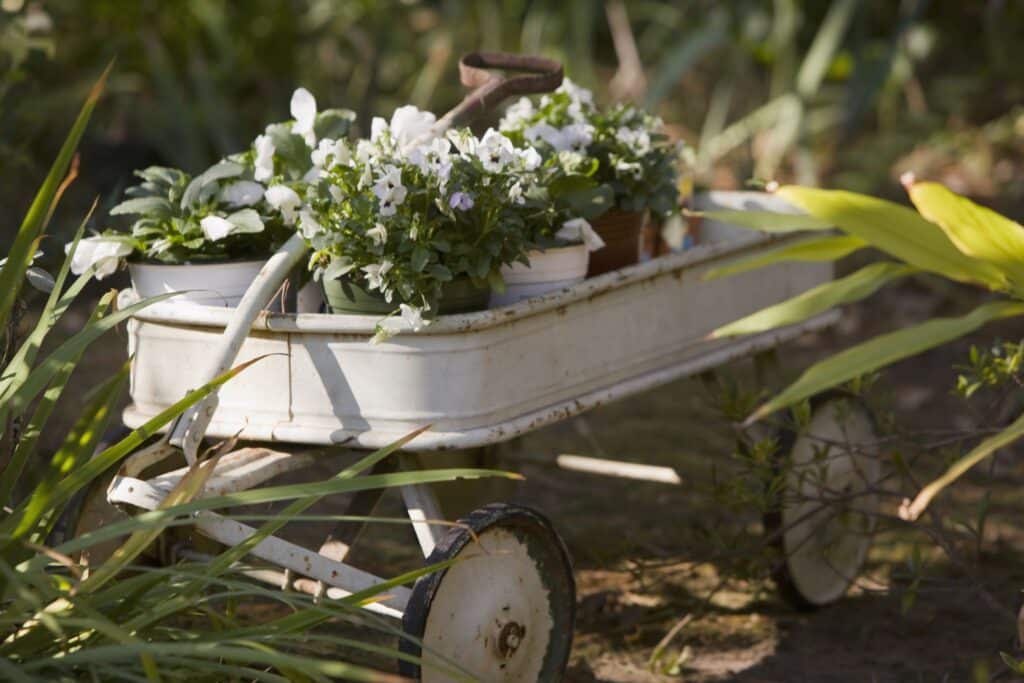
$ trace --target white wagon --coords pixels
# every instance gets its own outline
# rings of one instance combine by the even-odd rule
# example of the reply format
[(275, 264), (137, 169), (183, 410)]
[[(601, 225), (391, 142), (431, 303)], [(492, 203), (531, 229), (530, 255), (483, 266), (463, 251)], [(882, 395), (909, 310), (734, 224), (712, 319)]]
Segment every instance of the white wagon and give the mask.
[[(193, 463), (203, 438), (235, 437), (256, 444), (223, 456), (203, 495), (250, 489), (282, 473), (309, 465), (316, 457), (294, 445), (376, 450), (425, 425), (433, 426), (408, 443), (399, 460), (415, 467), (414, 453), (471, 448), (502, 442), (605, 403), (756, 353), (835, 322), (836, 314), (827, 314), (792, 327), (737, 340), (708, 340), (710, 330), (831, 279), (831, 264), (790, 263), (730, 278), (703, 281), (702, 274), (735, 259), (803, 238), (797, 233), (774, 238), (707, 220), (699, 246), (590, 279), (570, 288), (489, 311), (441, 317), (418, 332), (403, 330), (381, 344), (369, 344), (377, 318), (349, 315), (266, 313), (264, 307), (304, 250), (300, 239), (288, 243), (268, 263), (236, 309), (164, 303), (145, 308), (129, 324), (132, 404), (124, 412), (124, 424), (134, 428), (238, 361), (267, 356), (174, 422), (161, 444), (128, 458), (107, 489), (110, 503), (153, 510), (185, 472), (186, 467), (144, 480), (140, 474), (156, 460), (175, 454)], [(426, 661), (444, 657), (485, 681), (554, 681), (562, 675), (571, 645), (576, 593), (568, 553), (550, 524), (538, 511), (495, 503), (471, 513), (460, 527), (431, 525), (444, 514), (429, 486), (406, 486), (402, 497), (427, 563), (462, 560), (407, 587), (389, 589), (387, 599), (368, 608), (400, 620), (411, 637), (401, 647)], [(841, 597), (865, 560), (869, 535), (851, 532), (835, 510), (812, 503), (827, 491), (847, 498), (870, 487), (878, 476), (876, 459), (864, 456), (876, 436), (868, 414), (840, 398), (817, 401), (806, 435), (793, 435), (783, 444), (794, 466), (813, 464), (818, 477), (795, 476), (786, 482), (811, 502), (784, 506), (767, 517), (766, 526), (787, 555), (779, 586), (801, 605), (823, 605)], [(331, 598), (369, 588), (385, 580), (344, 562), (350, 545), (333, 536), (316, 553), (278, 536), (259, 543), (251, 554), (283, 570), (254, 572), (255, 577)], [(194, 524), (199, 532), (231, 547), (246, 539), (255, 529), (212, 513), (201, 513)], [(698, 198), (698, 208), (765, 208), (788, 211), (772, 198), (756, 193), (711, 193)], [(431, 668), (405, 665), (405, 672), (426, 681), (448, 680)], [(357, 495), (351, 514), (368, 514), (376, 499)], [(816, 438), (837, 445), (822, 456)]]

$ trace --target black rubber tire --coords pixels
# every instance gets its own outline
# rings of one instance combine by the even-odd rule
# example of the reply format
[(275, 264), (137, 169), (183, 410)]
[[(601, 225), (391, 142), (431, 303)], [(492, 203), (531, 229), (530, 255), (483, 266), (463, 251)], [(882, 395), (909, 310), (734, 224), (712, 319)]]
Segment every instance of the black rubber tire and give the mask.
[[(559, 601), (551, 609), (553, 621), (552, 638), (545, 659), (540, 680), (553, 682), (562, 680), (571, 649), (575, 616), (575, 584), (572, 563), (567, 549), (548, 519), (538, 512), (525, 507), (494, 502), (476, 510), (460, 521), (469, 528), (452, 527), (426, 561), (427, 565), (443, 562), (456, 557), (478, 535), (496, 526), (505, 527), (530, 538), (531, 546), (537, 549), (548, 594)], [(417, 658), (421, 656), (420, 642), (424, 635), (433, 601), (448, 572), (444, 569), (419, 578), (415, 585), (404, 615), (403, 630), (414, 639), (401, 638), (399, 651)], [(415, 680), (421, 680), (420, 664), (399, 659), (399, 673)]]

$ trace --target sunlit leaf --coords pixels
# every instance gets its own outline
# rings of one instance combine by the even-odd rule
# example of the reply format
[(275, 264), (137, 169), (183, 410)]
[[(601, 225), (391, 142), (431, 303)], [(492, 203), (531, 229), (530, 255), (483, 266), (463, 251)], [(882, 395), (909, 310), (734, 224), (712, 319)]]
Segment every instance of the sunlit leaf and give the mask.
[(1009, 284), (1005, 274), (996, 266), (967, 256), (958, 250), (941, 229), (911, 209), (891, 202), (851, 192), (787, 186), (776, 191), (780, 197), (818, 218), (913, 266), (959, 281), (983, 285), (992, 289), (1005, 290)]
[(769, 307), (717, 329), (710, 334), (715, 338), (753, 334), (804, 321), (837, 306), (862, 300), (893, 280), (914, 273), (916, 269), (906, 265), (892, 262), (882, 262), (869, 265), (843, 278), (821, 284), (781, 303)]
[(953, 340), (975, 330), (993, 320), (1024, 315), (1024, 302), (998, 301), (984, 304), (965, 316), (953, 318), (936, 318), (912, 327), (882, 335), (832, 356), (812, 366), (782, 392), (758, 408), (745, 422), (750, 424), (774, 412), (860, 376)]

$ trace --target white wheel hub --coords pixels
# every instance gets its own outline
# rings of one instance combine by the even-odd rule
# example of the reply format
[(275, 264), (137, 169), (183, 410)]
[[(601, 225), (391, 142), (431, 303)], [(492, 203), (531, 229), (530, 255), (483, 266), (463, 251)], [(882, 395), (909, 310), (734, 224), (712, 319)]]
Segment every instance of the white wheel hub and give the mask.
[(794, 442), (787, 474), (785, 498), (781, 513), (783, 543), (789, 575), (798, 591), (812, 604), (823, 605), (842, 597), (860, 570), (870, 545), (879, 496), (873, 490), (880, 478), (881, 466), (876, 451), (878, 437), (871, 419), (862, 408), (850, 401), (838, 399), (824, 403), (816, 410), (805, 430)]
[(554, 623), (550, 609), (550, 597), (541, 574), (542, 569), (531, 556), (527, 544), (508, 530), (497, 527), (481, 532), (478, 542), (469, 542), (458, 555), (456, 563), (448, 568), (433, 598), (423, 637), (422, 681), (429, 683), (438, 683), (456, 680), (443, 670), (458, 667), (483, 681), (494, 682), (537, 681), (550, 643)]

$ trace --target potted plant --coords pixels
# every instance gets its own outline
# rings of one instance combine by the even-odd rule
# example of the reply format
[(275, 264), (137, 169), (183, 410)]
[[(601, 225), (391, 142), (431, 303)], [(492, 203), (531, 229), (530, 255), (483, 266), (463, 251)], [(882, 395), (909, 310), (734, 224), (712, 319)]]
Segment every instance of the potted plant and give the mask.
[(535, 296), (566, 288), (581, 282), (586, 277), (592, 252), (603, 248), (605, 244), (586, 218), (602, 214), (611, 200), (610, 192), (592, 179), (597, 164), (571, 152), (548, 156), (532, 175), (529, 192), (515, 200), (524, 215), (527, 242), (524, 254), (515, 262), (502, 267), (501, 273), (505, 286), (504, 291), (491, 293), (491, 307), (507, 305)]
[(534, 145), (544, 157), (568, 153), (580, 155), (597, 163), (594, 179), (612, 191), (613, 201), (607, 212), (592, 224), (607, 246), (592, 255), (588, 275), (594, 275), (636, 263), (639, 257), (640, 237), (649, 212), (662, 216), (676, 210), (678, 201), (677, 181), (680, 146), (670, 142), (661, 131), (662, 121), (630, 105), (620, 104), (604, 110), (595, 106), (592, 93), (565, 79), (557, 91), (541, 98), (537, 107), (529, 98), (522, 98), (508, 109), (499, 129), (518, 146)]
[[(219, 306), (236, 306), (265, 261), (293, 232), (304, 184), (318, 172), (312, 163), (318, 134), (345, 135), (355, 115), (337, 109), (318, 113), (311, 93), (301, 88), (294, 93), (290, 106), (294, 120), (269, 125), (246, 152), (227, 157), (194, 178), (182, 170), (154, 166), (135, 173), (143, 182), (126, 190), (127, 199), (112, 209), (110, 214), (135, 216), (128, 232), (107, 231), (80, 241), (73, 267), (77, 273), (96, 263), (98, 278), (114, 272), (120, 260), (126, 257), (134, 290), (142, 297), (173, 291), (185, 292), (173, 300)], [(300, 305), (300, 310), (317, 308), (318, 304)]]
[[(399, 313), (407, 325), (417, 330), (435, 315), (486, 309), (491, 288), (502, 290), (501, 268), (522, 258), (529, 243), (527, 223), (541, 159), (534, 149), (516, 149), (508, 138), (492, 129), (478, 139), (467, 129), (451, 131), (440, 137), (433, 135), (434, 115), (408, 106), (397, 109), (389, 122), (374, 118), (370, 138), (351, 144), (343, 140), (323, 144), (324, 154), (317, 159), (323, 175), (307, 187), (307, 207), (300, 212), (299, 227), (314, 249), (309, 268), (322, 283), (328, 304), (333, 312), (388, 316)], [(378, 325), (378, 339), (386, 332)]]

